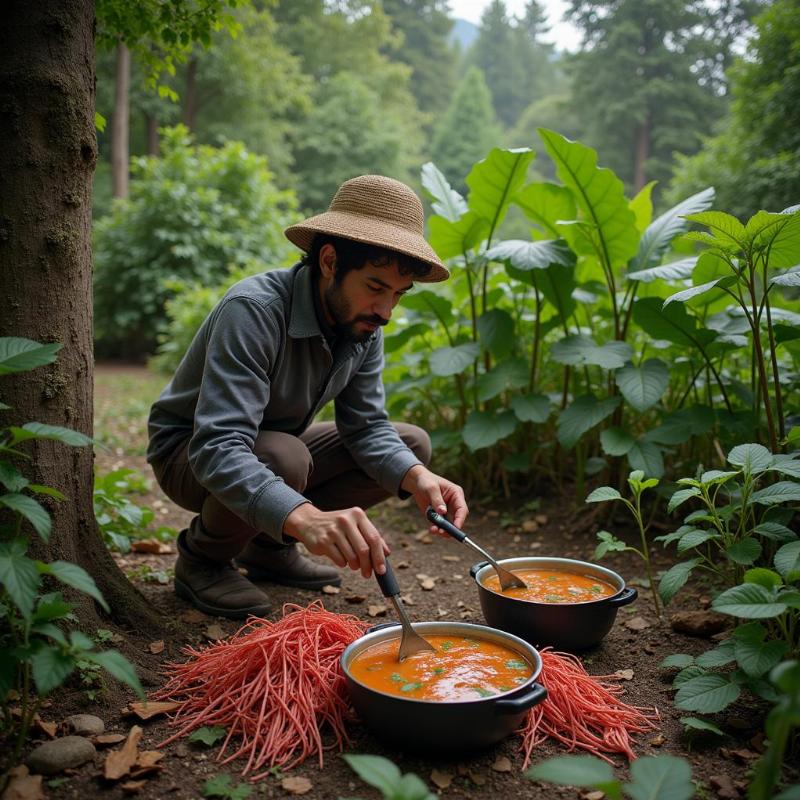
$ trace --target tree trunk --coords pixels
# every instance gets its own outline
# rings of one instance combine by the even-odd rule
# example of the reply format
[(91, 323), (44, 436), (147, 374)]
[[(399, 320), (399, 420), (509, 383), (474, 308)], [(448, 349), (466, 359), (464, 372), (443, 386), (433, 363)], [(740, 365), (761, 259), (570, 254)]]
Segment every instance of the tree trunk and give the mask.
[(197, 105), (197, 86), (196, 82), (197, 60), (195, 57), (191, 57), (187, 63), (186, 81), (184, 97), (183, 122), (190, 131), (194, 131), (196, 121)]
[(130, 52), (124, 43), (120, 43), (117, 47), (117, 53), (115, 83), (115, 103), (112, 121), (111, 142), (112, 182), (112, 197), (117, 198), (125, 198), (128, 194), (129, 162), (129, 95), (130, 73)]
[[(22, 336), (42, 342), (61, 342), (63, 346), (55, 363), (29, 372), (0, 378), (1, 399), (13, 408), (2, 412), (2, 424), (11, 426), (31, 421), (67, 426), (92, 435), (93, 383), (91, 242), (91, 182), (97, 154), (94, 118), (95, 104), (94, 3), (90, 0), (6, 0), (3, 24), (0, 28), (0, 285), (3, 309), (0, 319), (0, 336)], [(26, 449), (32, 459), (21, 466), (29, 481), (57, 488), (69, 499), (48, 504), (54, 528), (48, 545), (33, 536), (31, 554), (46, 561), (61, 559), (80, 564), (92, 574), (113, 611), (114, 620), (141, 630), (162, 628), (160, 618), (117, 567), (101, 539), (93, 513), (93, 453), (89, 447), (73, 448), (51, 441), (31, 441)], [(97, 607), (84, 595), (79, 595), (77, 612), (84, 623), (97, 625)]]
[(151, 156), (159, 156), (159, 145), (158, 122), (152, 115), (145, 113), (146, 153)]
[(636, 193), (644, 187), (647, 181), (646, 176), (646, 164), (650, 151), (650, 121), (649, 116), (639, 125), (636, 134), (634, 172), (634, 193)]

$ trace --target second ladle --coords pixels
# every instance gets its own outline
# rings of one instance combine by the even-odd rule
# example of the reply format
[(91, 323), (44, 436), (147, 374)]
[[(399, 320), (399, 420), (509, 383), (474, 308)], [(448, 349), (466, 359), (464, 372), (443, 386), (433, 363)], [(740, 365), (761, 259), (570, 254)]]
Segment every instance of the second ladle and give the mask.
[(487, 559), (496, 571), (500, 582), (501, 589), (506, 590), (512, 588), (528, 588), (526, 583), (512, 572), (502, 567), (482, 548), (474, 542), (462, 531), (442, 515), (436, 512), (432, 507), (428, 507), (426, 514), (429, 521), (460, 542), (467, 544)]
[(402, 630), (398, 657), (398, 661), (402, 662), (409, 656), (419, 652), (428, 650), (435, 652), (435, 648), (414, 630), (400, 599), (400, 588), (387, 557), (385, 561), (386, 572), (382, 575), (374, 573), (384, 596), (391, 600), (400, 619)]

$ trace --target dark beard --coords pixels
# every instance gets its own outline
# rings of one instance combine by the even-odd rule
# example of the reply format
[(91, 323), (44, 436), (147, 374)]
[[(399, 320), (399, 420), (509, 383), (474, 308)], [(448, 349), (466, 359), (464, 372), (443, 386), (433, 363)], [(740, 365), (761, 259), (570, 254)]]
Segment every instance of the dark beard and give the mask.
[(374, 335), (375, 331), (357, 331), (355, 327), (358, 322), (367, 322), (380, 326), (384, 326), (389, 322), (376, 315), (362, 315), (355, 317), (351, 317), (350, 306), (334, 282), (325, 292), (325, 299), (328, 310), (334, 321), (331, 327), (337, 339), (358, 344), (365, 342)]

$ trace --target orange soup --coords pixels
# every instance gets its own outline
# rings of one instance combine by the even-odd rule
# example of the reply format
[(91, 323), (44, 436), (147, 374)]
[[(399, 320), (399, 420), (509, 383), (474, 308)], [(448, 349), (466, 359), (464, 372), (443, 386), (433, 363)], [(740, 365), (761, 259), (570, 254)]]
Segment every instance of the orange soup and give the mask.
[(458, 636), (436, 635), (424, 635), (425, 639), (435, 648), (435, 652), (425, 651), (409, 656), (402, 663), (398, 661), (399, 640), (386, 641), (373, 645), (354, 657), (349, 664), (350, 675), (364, 685), (381, 692), (417, 700), (436, 701), (456, 701), (475, 700), (509, 691), (526, 682), (533, 674), (533, 667), (516, 652), (494, 642)]
[(502, 590), (498, 576), (493, 572), (482, 580), (482, 585), (489, 590), (518, 599), (543, 603), (574, 603), (585, 602), (611, 596), (617, 593), (618, 589), (612, 585), (592, 575), (583, 575), (567, 571), (530, 568), (514, 569), (513, 572), (527, 584), (527, 588), (513, 588)]

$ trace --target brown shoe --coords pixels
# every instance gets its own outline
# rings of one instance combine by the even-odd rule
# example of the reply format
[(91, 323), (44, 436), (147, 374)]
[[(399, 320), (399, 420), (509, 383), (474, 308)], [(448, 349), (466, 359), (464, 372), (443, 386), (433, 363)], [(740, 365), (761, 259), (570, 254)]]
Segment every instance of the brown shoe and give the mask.
[(177, 541), (178, 557), (175, 567), (174, 586), (176, 594), (207, 614), (233, 619), (243, 619), (250, 615), (265, 615), (270, 609), (268, 598), (238, 571), (231, 561), (221, 562), (210, 560), (189, 551), (186, 541), (186, 530), (180, 533)]
[(259, 536), (249, 542), (245, 549), (236, 556), (236, 563), (247, 570), (247, 577), (254, 582), (269, 582), (292, 587), (311, 589), (319, 589), (326, 585), (340, 586), (341, 576), (338, 569), (332, 566), (320, 564), (301, 554), (295, 544), (283, 546), (262, 543)]

